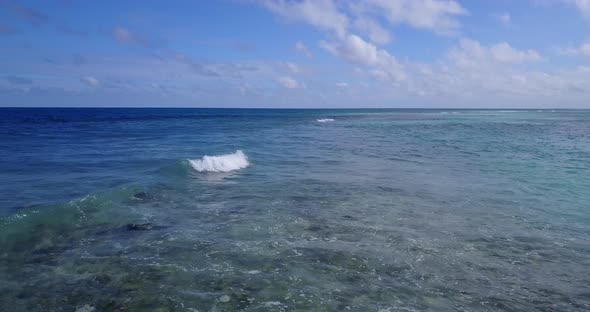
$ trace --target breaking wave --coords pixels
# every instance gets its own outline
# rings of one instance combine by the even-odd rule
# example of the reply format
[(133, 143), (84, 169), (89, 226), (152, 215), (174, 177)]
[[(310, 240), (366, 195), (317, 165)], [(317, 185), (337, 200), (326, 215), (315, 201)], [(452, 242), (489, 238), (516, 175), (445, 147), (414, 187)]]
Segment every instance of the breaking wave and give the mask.
[(335, 120), (331, 118), (322, 118), (320, 119), (316, 119), (317, 122), (322, 122), (320, 123), (328, 122), (332, 122)]
[(228, 172), (245, 168), (249, 166), (248, 157), (240, 150), (238, 150), (234, 153), (216, 156), (209, 156), (205, 155), (200, 159), (193, 160), (189, 160), (190, 165), (198, 172)]

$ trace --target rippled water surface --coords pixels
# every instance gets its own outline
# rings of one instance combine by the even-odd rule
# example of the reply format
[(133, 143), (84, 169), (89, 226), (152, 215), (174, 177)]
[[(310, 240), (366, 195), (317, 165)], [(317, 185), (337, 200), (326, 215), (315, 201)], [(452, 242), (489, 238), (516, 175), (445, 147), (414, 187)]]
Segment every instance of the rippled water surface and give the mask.
[(15, 311), (371, 311), (590, 311), (590, 111), (352, 110), (102, 109), (0, 109), (0, 311)]

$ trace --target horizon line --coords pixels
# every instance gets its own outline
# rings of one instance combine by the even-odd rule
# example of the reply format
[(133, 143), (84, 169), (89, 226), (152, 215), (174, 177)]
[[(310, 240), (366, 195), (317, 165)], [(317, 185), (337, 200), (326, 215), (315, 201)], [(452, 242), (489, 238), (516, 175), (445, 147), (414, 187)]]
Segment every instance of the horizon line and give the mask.
[(431, 110), (523, 110), (521, 111), (530, 110), (590, 110), (590, 108), (577, 108), (571, 107), (563, 108), (549, 108), (533, 107), (525, 108), (503, 107), (487, 108), (489, 107), (475, 108), (449, 107), (374, 107), (368, 107), (364, 108), (360, 107), (201, 107), (173, 106), (169, 107), (159, 106), (0, 106), (0, 109), (54, 109), (58, 108), (63, 109), (232, 109), (237, 110), (241, 109), (278, 110), (341, 110), (345, 109), (356, 110), (368, 110), (391, 109), (408, 109)]

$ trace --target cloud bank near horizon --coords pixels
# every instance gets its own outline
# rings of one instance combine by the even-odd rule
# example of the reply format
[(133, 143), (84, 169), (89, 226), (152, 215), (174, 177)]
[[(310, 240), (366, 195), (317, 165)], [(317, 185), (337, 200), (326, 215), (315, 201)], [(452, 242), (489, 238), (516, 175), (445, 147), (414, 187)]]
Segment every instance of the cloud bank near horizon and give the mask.
[(175, 7), (162, 3), (141, 7), (109, 1), (97, 3), (92, 17), (81, 4), (61, 2), (52, 4), (23, 1), (1, 0), (0, 5), (0, 39), (3, 43), (0, 53), (0, 102), (2, 106), (145, 106), (248, 107), (547, 107), (590, 108), (590, 0), (532, 1), (509, 5), (475, 1), (437, 0), (376, 0), (354, 1), (319, 0), (260, 0), (179, 4)]

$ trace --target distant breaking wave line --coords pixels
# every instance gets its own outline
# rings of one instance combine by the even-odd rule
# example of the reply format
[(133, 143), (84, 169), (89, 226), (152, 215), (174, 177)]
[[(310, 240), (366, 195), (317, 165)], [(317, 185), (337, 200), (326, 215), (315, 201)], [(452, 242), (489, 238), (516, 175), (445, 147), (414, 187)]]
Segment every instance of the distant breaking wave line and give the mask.
[(249, 166), (248, 157), (240, 150), (238, 150), (234, 153), (216, 156), (210, 156), (204, 155), (201, 159), (189, 160), (190, 165), (198, 172), (228, 172), (245, 168)]
[(320, 119), (316, 119), (317, 122), (322, 122), (320, 123), (328, 122), (332, 122), (335, 120), (331, 118), (322, 118)]

